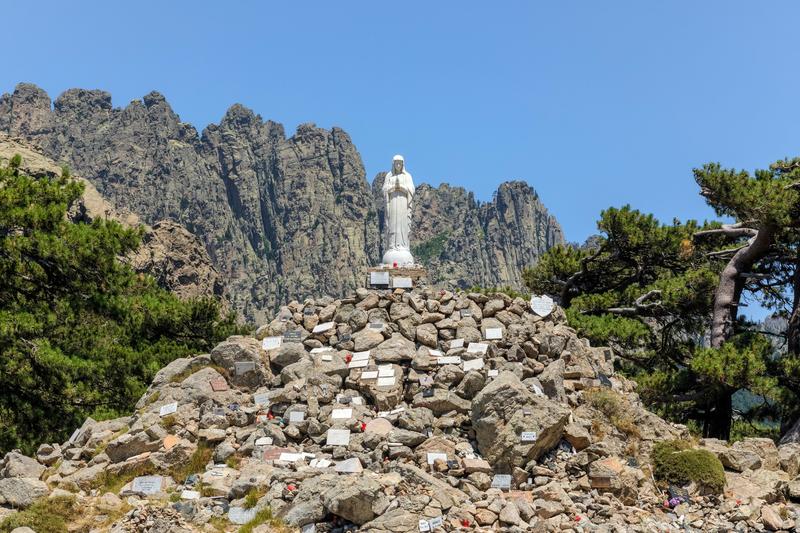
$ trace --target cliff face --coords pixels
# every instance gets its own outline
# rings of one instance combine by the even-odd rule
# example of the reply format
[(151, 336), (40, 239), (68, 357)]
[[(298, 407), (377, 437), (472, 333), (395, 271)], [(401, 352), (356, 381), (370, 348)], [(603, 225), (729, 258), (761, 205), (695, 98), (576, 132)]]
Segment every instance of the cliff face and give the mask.
[[(149, 225), (166, 218), (175, 220), (200, 237), (227, 286), (233, 307), (251, 319), (263, 320), (266, 311), (291, 299), (313, 295), (319, 291), (340, 295), (360, 285), (367, 267), (381, 260), (381, 201), (371, 193), (359, 154), (348, 135), (340, 129), (325, 130), (309, 124), (300, 126), (288, 139), (281, 125), (261, 118), (239, 104), (232, 106), (219, 124), (209, 125), (201, 134), (180, 119), (161, 95), (153, 92), (123, 108), (113, 108), (108, 92), (71, 89), (52, 102), (45, 92), (32, 84), (19, 84), (13, 93), (0, 96), (0, 132), (27, 138), (49, 156), (90, 180), (111, 203), (136, 213)], [(521, 269), (533, 263), (546, 248), (564, 240), (557, 222), (549, 216), (533, 190), (522, 182), (503, 183), (492, 202), (481, 205), (463, 188), (421, 186), (415, 199), (413, 245), (436, 281), (452, 280), (462, 287), (474, 284), (519, 286)]]

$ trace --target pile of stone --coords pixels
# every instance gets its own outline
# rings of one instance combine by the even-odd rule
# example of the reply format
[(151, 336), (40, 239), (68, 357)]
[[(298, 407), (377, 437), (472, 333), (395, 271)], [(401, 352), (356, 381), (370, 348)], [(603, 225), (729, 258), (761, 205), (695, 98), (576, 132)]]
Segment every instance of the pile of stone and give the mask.
[[(614, 373), (612, 350), (591, 346), (566, 325), (562, 310), (499, 294), (455, 293), (432, 289), (374, 291), (361, 289), (352, 298), (293, 301), (251, 337), (232, 337), (204, 355), (174, 361), (158, 373), (130, 417), (100, 422), (87, 420), (66, 443), (42, 445), (33, 459), (11, 452), (0, 466), (0, 505), (22, 509), (37, 498), (69, 490), (90, 510), (100, 498), (118, 497), (133, 510), (114, 525), (120, 532), (149, 521), (154, 506), (179, 514), (187, 528), (200, 530), (224, 520), (231, 530), (267, 509), (289, 527), (307, 532), (359, 530), (377, 532), (481, 530), (631, 531), (791, 529), (798, 516), (800, 445), (750, 439), (730, 447), (717, 441), (701, 441), (729, 467), (727, 492), (721, 496), (703, 496), (696, 487), (674, 488), (687, 494), (676, 506), (664, 505), (672, 496), (655, 485), (647, 459), (654, 442), (688, 436), (685, 427), (670, 424), (642, 408), (633, 383)], [(623, 427), (603, 415), (587, 398), (600, 390), (623, 400), (630, 427)], [(132, 479), (114, 494), (107, 494), (108, 479)], [(186, 471), (200, 456), (206, 458), (193, 472)]]

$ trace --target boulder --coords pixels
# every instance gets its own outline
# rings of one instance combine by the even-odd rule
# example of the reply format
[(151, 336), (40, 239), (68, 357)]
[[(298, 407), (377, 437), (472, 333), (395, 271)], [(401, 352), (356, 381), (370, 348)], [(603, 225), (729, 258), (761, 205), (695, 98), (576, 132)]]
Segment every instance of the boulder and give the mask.
[(2, 462), (0, 462), (0, 478), (28, 478), (39, 479), (46, 469), (46, 467), (42, 465), (36, 460), (21, 454), (17, 449), (6, 454)]
[[(218, 345), (211, 351), (211, 357), (214, 363), (226, 370), (229, 383), (234, 386), (251, 390), (255, 390), (263, 383), (271, 379), (271, 374), (264, 361), (264, 352), (259, 341), (251, 337), (233, 336)], [(244, 371), (237, 373), (237, 363), (252, 363), (253, 369), (249, 371)]]
[(358, 525), (364, 524), (375, 518), (386, 505), (385, 498), (381, 484), (374, 478), (374, 474), (367, 473), (359, 475), (354, 475), (339, 479), (335, 486), (325, 492), (322, 496), (323, 505), (329, 512), (342, 517)]
[(412, 361), (416, 352), (416, 348), (414, 343), (399, 333), (394, 333), (391, 337), (380, 344), (372, 350), (372, 355), (377, 363), (396, 363), (404, 361)]
[(0, 479), (0, 504), (23, 509), (28, 507), (37, 499), (46, 495), (49, 491), (46, 483), (37, 479), (29, 478), (21, 478), (16, 477)]

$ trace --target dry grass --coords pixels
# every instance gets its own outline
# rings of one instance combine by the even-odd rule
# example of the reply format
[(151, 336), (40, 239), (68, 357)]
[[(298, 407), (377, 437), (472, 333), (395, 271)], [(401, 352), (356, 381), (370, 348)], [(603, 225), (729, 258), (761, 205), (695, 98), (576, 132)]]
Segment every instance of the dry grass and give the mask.
[(0, 522), (0, 532), (8, 533), (19, 527), (28, 527), (39, 533), (61, 533), (67, 531), (69, 522), (81, 514), (82, 510), (77, 504), (75, 497), (43, 498), (36, 501), (28, 508), (12, 515)]
[(613, 390), (607, 388), (600, 387), (588, 389), (584, 392), (584, 396), (589, 406), (602, 413), (611, 424), (620, 432), (630, 437), (640, 438), (641, 435), (632, 415), (633, 410), (631, 405), (627, 398)]

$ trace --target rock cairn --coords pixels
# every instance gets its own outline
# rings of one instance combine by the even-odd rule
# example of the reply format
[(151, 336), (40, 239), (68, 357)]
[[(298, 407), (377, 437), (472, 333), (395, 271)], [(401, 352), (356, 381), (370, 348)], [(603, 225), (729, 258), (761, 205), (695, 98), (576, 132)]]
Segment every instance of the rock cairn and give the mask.
[(293, 301), (251, 337), (231, 337), (208, 354), (173, 361), (159, 372), (130, 417), (98, 422), (88, 419), (66, 443), (42, 445), (33, 459), (11, 451), (0, 465), (0, 517), (30, 505), (38, 498), (74, 494), (87, 514), (120, 513), (104, 527), (113, 531), (160, 531), (168, 521), (172, 531), (213, 530), (212, 523), (229, 531), (268, 512), (289, 530), (396, 532), (482, 530), (521, 531), (712, 531), (791, 530), (798, 516), (800, 444), (778, 446), (766, 439), (747, 439), (732, 446), (710, 439), (697, 444), (718, 455), (725, 466), (727, 486), (723, 495), (703, 495), (697, 486), (664, 489), (655, 484), (649, 463), (649, 451), (657, 441), (689, 437), (685, 427), (669, 424), (642, 407), (632, 382), (615, 373), (610, 349), (591, 346), (565, 324), (563, 311), (556, 307), (544, 317), (533, 313), (528, 301), (500, 294), (456, 293), (432, 289), (372, 291), (360, 288), (352, 298)]

